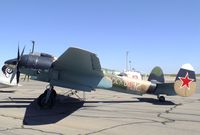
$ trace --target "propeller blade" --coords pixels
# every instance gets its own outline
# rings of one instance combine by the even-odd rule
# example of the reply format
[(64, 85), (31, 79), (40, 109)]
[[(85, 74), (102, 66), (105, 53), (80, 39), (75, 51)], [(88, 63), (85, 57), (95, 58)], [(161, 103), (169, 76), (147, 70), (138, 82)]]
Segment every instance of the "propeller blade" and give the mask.
[(15, 68), (11, 77), (10, 82), (11, 84), (17, 72), (17, 68)]
[(23, 49), (24, 50), (22, 50), (20, 58), (23, 56), (25, 48), (25, 45)]
[(17, 61), (16, 66), (10, 80), (10, 82), (11, 84), (16, 74), (16, 82), (18, 85), (20, 78), (20, 72), (19, 68), (21, 59), (24, 53), (25, 47), (25, 45), (21, 53), (21, 55), (20, 55), (19, 42), (18, 44), (18, 48), (17, 57)]
[(18, 69), (17, 73), (16, 82), (18, 85), (20, 78), (20, 71)]
[[(17, 70), (16, 76), (17, 74), (16, 79), (16, 83), (18, 84), (19, 83), (20, 75), (19, 66), (19, 62), (16, 68)], [(24, 49), (23, 48), (23, 50), (24, 50)], [(23, 55), (23, 52), (22, 53)]]
[(17, 63), (19, 61), (20, 57), (20, 51), (19, 46), (18, 44), (18, 48), (17, 59)]

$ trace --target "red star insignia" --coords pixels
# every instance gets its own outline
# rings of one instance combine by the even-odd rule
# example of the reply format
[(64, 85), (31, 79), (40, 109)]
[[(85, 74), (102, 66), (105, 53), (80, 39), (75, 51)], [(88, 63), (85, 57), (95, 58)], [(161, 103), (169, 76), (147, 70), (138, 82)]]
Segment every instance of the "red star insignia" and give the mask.
[(182, 84), (181, 88), (182, 87), (186, 86), (189, 90), (190, 86), (190, 83), (194, 81), (194, 79), (190, 79), (188, 73), (189, 72), (187, 72), (185, 77), (179, 77), (180, 81), (181, 79)]

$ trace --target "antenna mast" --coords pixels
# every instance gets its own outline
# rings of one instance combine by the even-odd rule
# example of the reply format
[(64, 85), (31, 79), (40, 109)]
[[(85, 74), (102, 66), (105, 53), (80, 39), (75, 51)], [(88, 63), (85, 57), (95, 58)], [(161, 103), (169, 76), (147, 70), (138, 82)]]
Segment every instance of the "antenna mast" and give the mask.
[(32, 54), (34, 51), (35, 43), (36, 42), (32, 40)]

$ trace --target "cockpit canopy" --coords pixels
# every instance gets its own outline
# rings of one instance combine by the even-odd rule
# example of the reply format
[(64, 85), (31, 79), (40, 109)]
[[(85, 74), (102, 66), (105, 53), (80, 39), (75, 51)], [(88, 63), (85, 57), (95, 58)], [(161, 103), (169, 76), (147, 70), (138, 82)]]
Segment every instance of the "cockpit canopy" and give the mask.
[(34, 52), (35, 53), (30, 53), (30, 55), (38, 56), (43, 57), (49, 58), (56, 59), (56, 57), (52, 55), (46, 53)]
[(120, 76), (127, 76), (125, 77), (129, 76), (125, 73), (123, 72), (117, 75)]

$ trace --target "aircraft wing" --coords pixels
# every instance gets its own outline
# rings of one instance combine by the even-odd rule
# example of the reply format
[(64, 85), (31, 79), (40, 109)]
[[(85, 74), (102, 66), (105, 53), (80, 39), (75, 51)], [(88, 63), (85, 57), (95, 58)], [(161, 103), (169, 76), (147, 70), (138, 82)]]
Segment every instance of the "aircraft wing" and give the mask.
[(4, 88), (13, 87), (17, 85), (13, 85), (12, 83), (12, 85), (0, 82), (0, 88)]
[(96, 55), (96, 54), (80, 49), (71, 47), (62, 54), (53, 64), (52, 78), (50, 82), (52, 84), (58, 86), (75, 89), (87, 91), (90, 91), (96, 88), (103, 76), (103, 72), (101, 71), (101, 67), (99, 59)]

